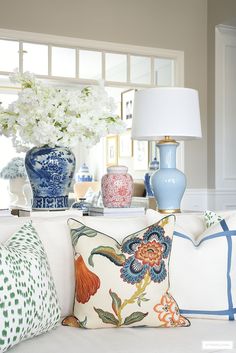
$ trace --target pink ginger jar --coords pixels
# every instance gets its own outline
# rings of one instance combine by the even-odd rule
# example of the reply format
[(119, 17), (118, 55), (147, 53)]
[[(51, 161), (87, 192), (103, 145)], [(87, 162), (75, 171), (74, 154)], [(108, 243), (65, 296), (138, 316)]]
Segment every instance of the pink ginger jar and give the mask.
[(102, 191), (102, 195), (104, 207), (113, 208), (119, 208), (130, 207), (132, 199), (133, 191), (133, 180), (131, 175), (127, 173), (128, 169), (126, 166), (112, 166), (107, 168), (107, 173), (103, 176), (101, 181)]

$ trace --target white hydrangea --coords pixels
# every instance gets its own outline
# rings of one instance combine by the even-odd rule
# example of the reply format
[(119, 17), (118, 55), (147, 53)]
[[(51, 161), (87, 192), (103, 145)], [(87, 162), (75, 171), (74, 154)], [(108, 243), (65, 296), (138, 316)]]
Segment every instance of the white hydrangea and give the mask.
[(125, 129), (125, 125), (115, 113), (115, 105), (113, 101), (107, 94), (102, 84), (72, 91), (46, 86), (39, 81), (29, 72), (22, 74), (16, 72), (10, 77), (13, 82), (20, 83), (22, 89), (16, 101), (10, 104), (7, 110), (0, 109), (0, 134), (11, 137), (14, 145), (18, 151), (24, 151), (33, 146), (48, 145), (52, 147), (57, 145), (62, 146), (73, 147), (80, 141), (89, 146), (96, 144), (103, 137), (110, 133), (115, 134), (121, 133)]

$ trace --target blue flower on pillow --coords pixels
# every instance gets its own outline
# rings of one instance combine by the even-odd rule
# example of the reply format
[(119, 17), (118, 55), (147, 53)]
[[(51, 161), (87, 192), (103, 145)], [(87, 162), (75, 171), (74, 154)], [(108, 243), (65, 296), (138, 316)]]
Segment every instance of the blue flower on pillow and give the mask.
[(125, 261), (120, 271), (122, 279), (126, 282), (133, 284), (141, 282), (144, 278), (147, 273), (150, 277), (150, 280), (160, 283), (166, 278), (167, 274), (166, 265), (164, 260), (168, 257), (171, 247), (171, 238), (164, 235), (165, 231), (161, 226), (154, 226), (149, 227), (147, 231), (143, 234), (143, 239), (136, 237), (132, 238), (123, 243), (122, 248), (122, 252), (131, 255)]

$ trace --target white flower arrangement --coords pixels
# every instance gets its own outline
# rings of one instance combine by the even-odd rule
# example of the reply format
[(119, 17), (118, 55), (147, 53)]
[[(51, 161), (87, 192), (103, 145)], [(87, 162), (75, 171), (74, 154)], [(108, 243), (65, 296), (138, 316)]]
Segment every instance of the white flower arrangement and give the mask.
[(114, 113), (115, 107), (113, 100), (109, 98), (103, 86), (102, 85), (83, 88), (72, 91), (47, 86), (36, 80), (34, 76), (28, 72), (22, 74), (15, 72), (10, 78), (12, 82), (20, 83), (22, 90), (19, 92), (17, 100), (10, 104), (7, 110), (0, 109), (0, 134), (11, 137), (14, 145), (18, 151), (25, 151), (33, 146), (40, 146), (47, 145), (51, 147), (59, 146), (74, 147), (79, 141), (83, 143), (87, 146), (91, 146), (97, 143), (100, 139), (108, 134), (117, 134), (123, 131), (125, 127), (121, 119)]
[(27, 174), (25, 168), (24, 159), (19, 157), (15, 157), (17, 158), (13, 158), (1, 171), (0, 174), (0, 178), (5, 179), (25, 178), (27, 177)]

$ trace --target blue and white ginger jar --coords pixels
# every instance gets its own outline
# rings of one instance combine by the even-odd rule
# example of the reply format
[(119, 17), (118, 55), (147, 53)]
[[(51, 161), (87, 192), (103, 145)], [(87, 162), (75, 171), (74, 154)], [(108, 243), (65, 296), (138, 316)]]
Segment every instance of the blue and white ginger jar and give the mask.
[(75, 176), (75, 181), (78, 182), (91, 182), (93, 181), (93, 177), (92, 174), (90, 174), (88, 166), (84, 163), (80, 166), (78, 173)]
[(25, 165), (32, 189), (33, 193), (33, 200), (32, 209), (64, 209), (68, 208), (68, 195), (75, 169), (75, 157), (68, 147), (52, 147), (44, 146), (42, 147), (35, 147), (28, 151), (25, 158)]

